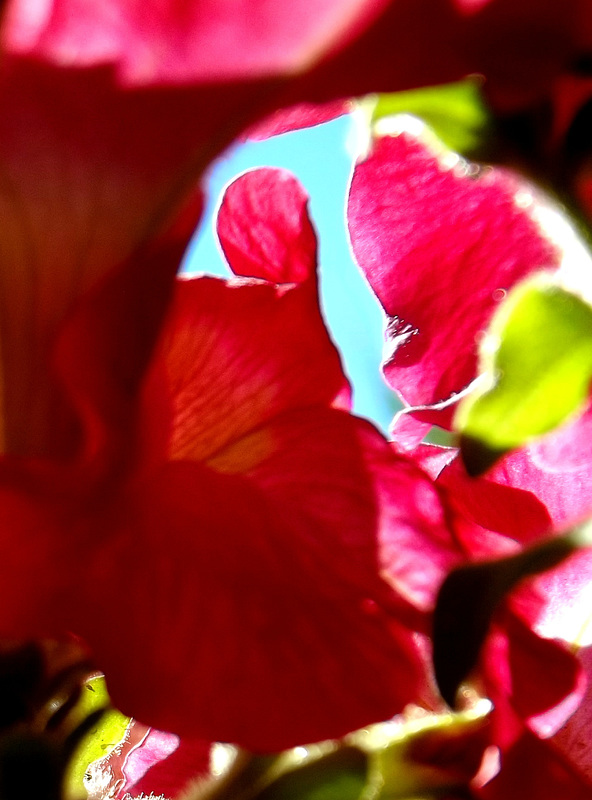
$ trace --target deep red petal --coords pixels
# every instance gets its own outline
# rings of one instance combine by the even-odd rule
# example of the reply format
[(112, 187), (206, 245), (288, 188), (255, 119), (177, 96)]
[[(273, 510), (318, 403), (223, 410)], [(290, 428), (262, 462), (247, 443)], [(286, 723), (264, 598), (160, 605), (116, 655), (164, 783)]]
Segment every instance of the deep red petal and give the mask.
[(516, 3), (511, 0), (485, 0), (481, 2), (438, 0), (393, 0), (378, 19), (355, 41), (336, 56), (325, 61), (293, 87), (292, 95), (294, 102), (303, 99), (322, 101), (334, 96), (349, 97), (375, 92), (385, 92), (458, 80), (470, 74), (486, 75), (485, 90), (494, 107), (503, 112), (533, 106), (548, 94), (556, 76), (569, 69), (580, 54), (590, 50), (590, 9), (584, 0), (570, 0), (559, 5), (553, 0), (532, 0)]
[(276, 283), (298, 283), (316, 276), (317, 246), (316, 235), (308, 214), (308, 196), (299, 181), (289, 171), (273, 168), (259, 168), (243, 174), (235, 180), (226, 188), (217, 217), (217, 233), (222, 249), (233, 272), (238, 275), (261, 278)]
[(590, 678), (592, 671), (592, 648), (588, 647), (580, 651), (579, 657), (588, 678), (588, 684), (586, 693), (577, 710), (564, 726), (551, 740), (552, 745), (564, 760), (580, 775), (583, 782), (592, 790), (592, 756), (589, 745), (590, 726), (592, 711), (592, 685)]
[[(207, 165), (240, 129), (259, 112), (254, 98), (262, 88), (229, 86), (215, 90), (169, 90), (123, 91), (109, 69), (80, 70), (62, 69), (4, 56), (0, 73), (0, 99), (3, 107), (11, 110), (0, 118), (1, 169), (4, 177), (0, 190), (3, 231), (0, 247), (0, 319), (2, 396), (0, 446), (5, 453), (56, 455), (51, 431), (60, 412), (48, 361), (64, 318), (75, 312), (77, 300), (166, 227)], [(149, 287), (151, 279), (148, 269), (143, 277)]]
[(592, 510), (592, 410), (588, 410), (585, 414), (542, 439), (505, 457), (482, 478), (472, 479), (467, 476), (459, 460), (455, 460), (440, 473), (439, 480), (451, 493), (467, 518), (485, 528), (501, 533), (525, 544), (536, 540), (549, 532), (564, 532), (589, 516)]
[(527, 731), (511, 749), (504, 754), (500, 773), (488, 784), (476, 792), (477, 796), (483, 800), (523, 800), (528, 797), (535, 797), (539, 800), (587, 800), (590, 796), (590, 785), (579, 777), (572, 769), (570, 764), (557, 756), (547, 742), (543, 742)]
[[(192, 737), (235, 742), (255, 751), (277, 750), (298, 743), (332, 737), (393, 714), (422, 690), (424, 677), (409, 634), (381, 604), (386, 587), (368, 564), (376, 522), (371, 486), (364, 490), (365, 474), (348, 416), (333, 410), (317, 421), (307, 413), (299, 426), (288, 424), (299, 445), (296, 455), (286, 450), (287, 465), (276, 464), (279, 488), (185, 462), (170, 465), (139, 486), (129, 498), (126, 530), (117, 530), (94, 557), (84, 618), (77, 621), (104, 668), (112, 697), (123, 710), (150, 724)], [(112, 590), (125, 584), (126, 608)], [(297, 474), (306, 460), (309, 475)], [(294, 493), (290, 504), (282, 484)], [(325, 470), (328, 459), (335, 466), (332, 473)]]
[[(385, 365), (385, 377), (410, 406), (438, 403), (465, 388), (476, 375), (476, 357), (479, 334), (486, 326), (496, 305), (508, 287), (533, 270), (558, 266), (558, 253), (543, 236), (527, 210), (518, 206), (517, 193), (522, 189), (508, 173), (489, 169), (477, 177), (461, 164), (448, 165), (420, 139), (406, 133), (377, 139), (369, 156), (356, 166), (350, 191), (348, 215), (353, 251), (389, 317), (388, 336), (389, 353)], [(435, 413), (434, 421), (441, 425), (450, 417), (451, 410)]]

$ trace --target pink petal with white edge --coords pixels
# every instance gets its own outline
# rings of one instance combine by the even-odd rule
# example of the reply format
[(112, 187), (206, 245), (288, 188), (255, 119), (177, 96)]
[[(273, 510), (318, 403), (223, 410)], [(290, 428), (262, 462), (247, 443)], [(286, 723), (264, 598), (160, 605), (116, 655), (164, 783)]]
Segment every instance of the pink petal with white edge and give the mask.
[(308, 213), (308, 195), (298, 180), (287, 170), (272, 168), (260, 168), (245, 173), (232, 182), (225, 190), (217, 218), (217, 232), (221, 247), (232, 270), (237, 275), (260, 278), (276, 283), (299, 283), (316, 276), (317, 258), (317, 238)]
[[(387, 380), (409, 406), (422, 406), (437, 403), (464, 389), (475, 377), (478, 340), (506, 289), (534, 270), (558, 267), (558, 254), (517, 199), (524, 186), (503, 170), (485, 169), (479, 175), (457, 159), (449, 162), (423, 139), (406, 132), (396, 136), (385, 136), (374, 140), (370, 154), (356, 165), (350, 190), (348, 213), (350, 235), (355, 256), (388, 315), (387, 342), (389, 354), (383, 367)], [(444, 427), (450, 421), (452, 410), (434, 412), (433, 421)]]
[(125, 764), (124, 771), (127, 781), (126, 790), (135, 797), (139, 796), (162, 795), (166, 797), (177, 797), (194, 781), (211, 777), (210, 760), (212, 745), (208, 742), (180, 739), (174, 735), (150, 729), (139, 747), (130, 754)]

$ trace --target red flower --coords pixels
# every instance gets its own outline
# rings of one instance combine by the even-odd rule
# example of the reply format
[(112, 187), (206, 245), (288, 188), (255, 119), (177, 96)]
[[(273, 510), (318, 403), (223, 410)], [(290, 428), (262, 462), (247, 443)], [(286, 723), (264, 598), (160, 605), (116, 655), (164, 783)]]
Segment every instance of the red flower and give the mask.
[[(450, 410), (431, 407), (459, 392), (476, 377), (476, 353), (479, 337), (499, 300), (513, 283), (534, 269), (559, 267), (560, 252), (541, 231), (532, 212), (532, 190), (507, 173), (489, 169), (481, 171), (427, 145), (424, 140), (406, 133), (376, 140), (369, 155), (355, 167), (349, 202), (349, 223), (354, 252), (388, 314), (385, 377), (406, 403), (417, 408), (418, 422), (404, 425), (400, 441), (398, 423), (394, 426), (395, 447), (409, 449), (446, 492), (449, 508), (454, 510), (455, 547), (442, 540), (440, 561), (492, 560), (517, 551), (556, 531), (562, 531), (590, 513), (592, 498), (589, 490), (592, 453), (586, 431), (591, 418), (589, 413), (564, 430), (505, 458), (481, 480), (468, 479), (453, 451), (426, 446), (411, 449), (432, 421), (447, 426)], [(496, 615), (480, 661), (486, 691), (495, 704), (494, 739), (510, 754), (537, 735), (545, 737), (556, 731), (573, 710), (582, 690), (575, 661), (563, 646), (539, 636), (575, 639), (582, 624), (582, 592), (590, 588), (590, 558), (587, 553), (553, 572), (541, 576), (510, 599)]]
[[(445, 513), (429, 478), (406, 458), (396, 456), (372, 425), (348, 415), (348, 386), (319, 314), (315, 278), (315, 241), (301, 188), (287, 175), (263, 171), (247, 175), (228, 192), (218, 220), (223, 247), (241, 272), (273, 280), (198, 278), (180, 281), (140, 390), (138, 413), (126, 410), (114, 388), (124, 395), (128, 344), (120, 335), (126, 330), (128, 285), (122, 284), (119, 316), (117, 285), (107, 284), (93, 295), (62, 336), (58, 359), (65, 387), (85, 426), (87, 448), (71, 470), (52, 468), (34, 472), (28, 462), (8, 474), (3, 509), (5, 524), (15, 530), (15, 542), (2, 566), (6, 632), (70, 629), (85, 639), (105, 673), (114, 702), (124, 711), (158, 728), (205, 740), (233, 741), (259, 752), (334, 736), (400, 711), (411, 700), (434, 702), (412, 631), (426, 625), (421, 611), (382, 579), (378, 555), (378, 537), (400, 538), (403, 559), (415, 536), (447, 537)], [(90, 445), (100, 439), (101, 425), (120, 433), (107, 452)], [(102, 312), (107, 302), (112, 312), (107, 323)], [(250, 239), (255, 230), (258, 252)]]

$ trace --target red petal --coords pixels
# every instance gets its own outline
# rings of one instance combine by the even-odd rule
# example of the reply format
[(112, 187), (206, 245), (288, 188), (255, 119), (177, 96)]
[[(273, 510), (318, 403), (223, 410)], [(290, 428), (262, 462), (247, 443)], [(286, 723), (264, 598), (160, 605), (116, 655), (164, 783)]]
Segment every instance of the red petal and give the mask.
[(590, 727), (592, 711), (592, 685), (590, 678), (592, 671), (592, 647), (587, 647), (578, 654), (588, 677), (588, 686), (585, 696), (574, 714), (551, 741), (557, 752), (580, 776), (583, 782), (592, 790), (592, 755), (589, 744)]
[(174, 287), (174, 278), (186, 246), (194, 231), (195, 221), (201, 209), (201, 196), (195, 196), (196, 205), (187, 209), (187, 218), (179, 217), (174, 226), (150, 242), (117, 270), (113, 271), (96, 287), (77, 303), (75, 311), (60, 332), (54, 356), (55, 367), (70, 404), (77, 411), (80, 437), (77, 470), (82, 462), (94, 470), (93, 480), (98, 480), (97, 469), (114, 470), (113, 460), (127, 455), (137, 412), (138, 391), (144, 378)]
[(493, 701), (494, 709), (492, 720), (495, 743), (504, 751), (511, 747), (523, 731), (525, 726), (543, 738), (554, 734), (572, 713), (581, 700), (584, 690), (583, 673), (575, 656), (562, 644), (539, 637), (516, 615), (504, 610), (489, 634), (480, 658), (487, 696)]
[(515, 710), (531, 729), (541, 737), (546, 738), (556, 732), (575, 709), (581, 700), (584, 692), (583, 675), (578, 660), (568, 648), (561, 643), (539, 637), (515, 615), (507, 615), (505, 626), (510, 640), (509, 660), (512, 677), (511, 698)]
[(234, 273), (238, 275), (261, 278), (276, 283), (298, 283), (316, 275), (317, 248), (316, 236), (308, 214), (308, 196), (299, 181), (286, 170), (271, 168), (259, 168), (243, 174), (227, 187), (217, 216), (217, 231), (222, 249)]
[[(406, 459), (398, 458), (371, 425), (329, 407), (343, 380), (336, 354), (329, 344), (309, 283), (282, 290), (268, 284), (235, 284), (205, 278), (181, 283), (151, 376), (144, 388), (146, 455), (136, 479), (102, 527), (80, 589), (87, 598), (71, 627), (84, 633), (106, 671), (112, 696), (124, 710), (156, 727), (207, 740), (233, 741), (260, 752), (337, 735), (400, 711), (405, 704), (431, 692), (410, 629), (426, 629), (426, 617), (382, 579), (387, 566), (390, 582), (407, 581), (411, 601), (425, 593), (425, 552), (417, 557), (417, 536), (429, 543), (447, 539), (446, 517), (430, 480)], [(128, 602), (115, 637), (120, 601), (111, 588), (125, 583)], [(385, 565), (379, 547), (391, 546)]]
[(318, 125), (335, 119), (348, 113), (351, 108), (351, 102), (342, 100), (337, 100), (318, 105), (307, 103), (302, 103), (283, 109), (274, 112), (260, 122), (248, 129), (243, 137), (255, 141), (264, 140), (273, 136)]
[[(366, 472), (357, 429), (342, 411), (305, 412), (266, 432), (276, 444), (268, 459), (247, 478), (212, 471), (197, 463), (179, 462), (168, 466), (134, 489), (127, 508), (128, 527), (115, 531), (92, 560), (92, 574), (87, 584), (99, 606), (85, 605), (84, 619), (77, 620), (105, 670), (113, 700), (125, 711), (152, 725), (192, 737), (236, 742), (252, 750), (267, 751), (334, 736), (395, 713), (421, 692), (425, 680), (409, 634), (383, 605), (390, 593), (377, 574), (374, 533), (377, 523), (370, 477)], [(124, 610), (111, 587), (124, 584), (127, 600)]]
[[(337, 352), (329, 339), (318, 309), (315, 287), (307, 284), (292, 289), (278, 288), (269, 284), (243, 285), (208, 277), (179, 282), (176, 299), (163, 340), (161, 355), (155, 360), (146, 390), (145, 435), (153, 444), (153, 457), (187, 458), (205, 460), (214, 457), (221, 449), (261, 426), (278, 414), (300, 407), (328, 406), (344, 395), (347, 387)], [(248, 464), (251, 456), (246, 452), (239, 457)]]
[[(538, 540), (550, 530), (552, 523), (551, 518), (544, 505), (529, 488), (529, 482), (524, 479), (524, 474), (509, 472), (495, 474), (493, 481), (488, 473), (487, 478), (472, 479), (467, 476), (460, 460), (457, 458), (440, 472), (438, 480), (450, 493), (454, 500), (456, 506), (466, 518), (477, 526), (499, 533), (525, 544)], [(479, 542), (472, 543), (470, 538), (463, 537), (464, 544), (468, 551), (476, 555), (476, 550), (481, 549)], [(473, 535), (478, 538), (483, 535), (476, 527)], [(508, 475), (515, 477), (513, 482), (507, 480)]]
[[(509, 286), (533, 270), (558, 266), (558, 255), (526, 211), (518, 206), (515, 198), (521, 187), (506, 172), (488, 169), (477, 178), (459, 164), (451, 169), (422, 141), (407, 134), (378, 138), (369, 157), (356, 166), (349, 196), (349, 225), (354, 253), (390, 319), (387, 334), (392, 353), (385, 363), (385, 377), (410, 406), (434, 404), (463, 389), (475, 376), (478, 337), (492, 315), (497, 300)], [(443, 419), (449, 419), (450, 412), (442, 411)], [(444, 424), (435, 411), (434, 421)]]
[(590, 800), (590, 785), (579, 777), (573, 770), (569, 762), (557, 756), (548, 743), (540, 740), (530, 733), (525, 733), (515, 745), (503, 755), (501, 772), (490, 782), (476, 793), (481, 800), (525, 800), (525, 798), (534, 798), (540, 800)]

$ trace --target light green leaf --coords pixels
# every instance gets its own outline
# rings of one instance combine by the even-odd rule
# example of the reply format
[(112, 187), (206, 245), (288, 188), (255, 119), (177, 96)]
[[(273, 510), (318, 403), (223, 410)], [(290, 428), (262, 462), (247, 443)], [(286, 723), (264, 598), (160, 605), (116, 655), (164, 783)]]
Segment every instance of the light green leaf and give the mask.
[(485, 470), (500, 455), (552, 430), (567, 420), (581, 408), (587, 399), (592, 375), (592, 307), (579, 297), (555, 284), (548, 275), (539, 275), (522, 283), (512, 291), (495, 315), (481, 349), (481, 367), (482, 379), (477, 389), (460, 403), (454, 425), (462, 435), (461, 448), (468, 471), (474, 475)]
[(104, 679), (99, 677), (90, 680), (83, 686), (81, 698), (76, 708), (76, 717), (82, 720), (94, 712), (108, 706), (108, 709), (93, 728), (88, 733), (77, 748), (69, 764), (66, 779), (66, 796), (75, 798), (86, 797), (83, 782), (85, 773), (91, 763), (105, 757), (123, 738), (130, 720), (119, 712), (111, 708)]
[(491, 703), (485, 699), (474, 704), (471, 708), (461, 712), (424, 716), (395, 727), (392, 736), (388, 736), (389, 724), (373, 726), (378, 737), (386, 735), (386, 739), (381, 747), (376, 743), (368, 747), (370, 765), (367, 797), (377, 800), (429, 800), (458, 794), (464, 796), (467, 787), (478, 771), (481, 763), (482, 754), (489, 742), (488, 726)]
[(367, 773), (367, 756), (362, 750), (351, 746), (343, 746), (316, 760), (312, 760), (300, 767), (281, 775), (262, 792), (257, 794), (257, 800), (311, 800), (359, 800), (366, 785)]
[(489, 117), (481, 96), (479, 80), (471, 78), (455, 83), (389, 94), (374, 95), (365, 100), (370, 123), (372, 127), (381, 119), (399, 114), (409, 114), (419, 118), (428, 125), (443, 143), (453, 150), (465, 155), (475, 151), (488, 131)]

